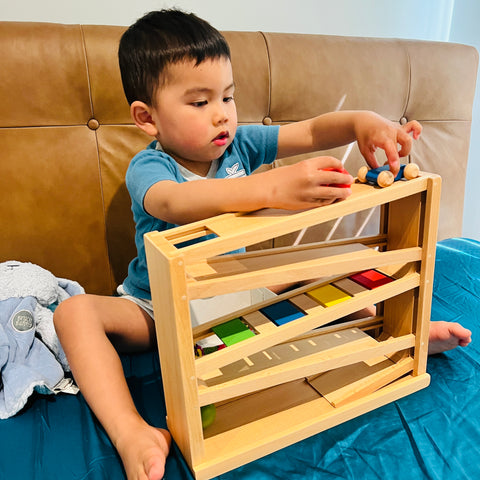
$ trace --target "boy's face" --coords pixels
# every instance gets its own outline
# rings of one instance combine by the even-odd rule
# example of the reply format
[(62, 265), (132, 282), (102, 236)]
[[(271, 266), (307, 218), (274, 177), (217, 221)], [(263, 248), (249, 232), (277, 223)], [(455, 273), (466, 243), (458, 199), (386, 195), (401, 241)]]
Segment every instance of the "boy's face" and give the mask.
[(206, 60), (197, 66), (192, 60), (169, 65), (165, 84), (157, 89), (155, 107), (152, 107), (151, 113), (158, 132), (156, 137), (165, 152), (169, 154), (180, 164), (194, 173), (204, 176), (208, 173), (211, 162), (221, 156), (234, 139), (237, 127), (237, 117), (236, 108), (233, 98), (234, 87), (232, 70), (230, 61), (225, 58)]

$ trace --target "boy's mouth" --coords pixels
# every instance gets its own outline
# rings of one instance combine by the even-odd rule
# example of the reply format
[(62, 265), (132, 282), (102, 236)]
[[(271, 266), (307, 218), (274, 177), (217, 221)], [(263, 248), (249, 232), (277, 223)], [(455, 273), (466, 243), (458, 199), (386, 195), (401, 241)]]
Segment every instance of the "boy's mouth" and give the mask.
[(227, 131), (223, 132), (222, 132), (213, 139), (213, 143), (218, 146), (222, 146), (226, 145), (227, 142), (229, 137), (229, 132)]

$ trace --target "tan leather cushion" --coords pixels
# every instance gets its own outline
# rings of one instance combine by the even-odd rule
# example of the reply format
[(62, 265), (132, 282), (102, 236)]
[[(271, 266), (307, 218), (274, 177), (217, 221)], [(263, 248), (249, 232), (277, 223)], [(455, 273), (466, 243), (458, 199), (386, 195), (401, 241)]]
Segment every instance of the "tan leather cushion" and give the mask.
[[(13, 259), (37, 263), (57, 275), (79, 281), (91, 293), (110, 294), (125, 277), (128, 263), (135, 254), (133, 221), (124, 177), (130, 158), (151, 140), (132, 124), (121, 84), (117, 60), (118, 41), (125, 27), (64, 25), (43, 23), (0, 22), (0, 48), (2, 52), (0, 75), (0, 201), (0, 261)], [(424, 134), (416, 144), (411, 158), (426, 170), (440, 173), (444, 179), (439, 238), (461, 235), (464, 183), (469, 142), (471, 114), (478, 58), (475, 49), (460, 45), (398, 40), (250, 32), (224, 32), (231, 47), (236, 89), (235, 95), (240, 123), (281, 123), (300, 120), (335, 109), (340, 99), (346, 94), (343, 109), (372, 109), (394, 121), (416, 118), (424, 124)], [(342, 221), (334, 236), (349, 236), (359, 231), (367, 215), (367, 211), (360, 216)], [(318, 241), (329, 235), (331, 224), (308, 232), (303, 241)], [(355, 146), (346, 165), (353, 175), (364, 162)], [(341, 158), (346, 150), (342, 147), (322, 154), (331, 154)], [(276, 239), (276, 244), (290, 244), (295, 236)], [(300, 160), (296, 157), (278, 162), (274, 166)], [(374, 224), (369, 224), (364, 232), (374, 231)]]

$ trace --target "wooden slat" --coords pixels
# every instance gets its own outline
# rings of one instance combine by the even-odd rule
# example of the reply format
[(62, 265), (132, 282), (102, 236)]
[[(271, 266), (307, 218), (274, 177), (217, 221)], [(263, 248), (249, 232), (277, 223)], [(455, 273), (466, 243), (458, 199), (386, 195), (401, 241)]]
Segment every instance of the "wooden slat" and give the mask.
[(288, 300), (303, 311), (307, 313), (310, 309), (319, 307), (319, 303), (313, 299), (308, 295), (303, 293), (299, 295), (296, 295)]
[(290, 360), (270, 368), (241, 377), (236, 377), (217, 385), (199, 388), (199, 401), (201, 405), (205, 405), (228, 399), (264, 388), (294, 380), (306, 376), (314, 375), (324, 371), (338, 368), (371, 358), (412, 347), (415, 342), (415, 336), (412, 334), (379, 343), (372, 339), (364, 337), (352, 342), (295, 360)]
[(260, 334), (266, 334), (274, 332), (276, 330), (277, 326), (266, 317), (259, 311), (255, 311), (244, 315), (241, 317)]
[(406, 358), (397, 363), (393, 362), (384, 356), (384, 361), (370, 366), (363, 362), (349, 365), (345, 367), (333, 370), (309, 379), (309, 383), (325, 398), (326, 398), (335, 408), (374, 392), (395, 380), (412, 371), (413, 367), (413, 358)]
[(300, 230), (311, 225), (325, 222), (417, 193), (426, 190), (427, 180), (432, 174), (423, 174), (419, 177), (407, 182), (397, 182), (387, 189), (375, 189), (365, 184), (352, 184), (352, 195), (344, 201), (293, 214), (289, 212), (282, 214), (277, 211), (262, 211), (246, 214), (237, 213), (225, 214), (202, 221), (179, 227), (162, 233), (167, 242), (171, 238), (180, 243), (182, 234), (188, 239), (192, 231), (197, 232), (200, 228), (205, 228), (217, 235), (217, 238), (182, 248), (181, 251), (188, 264), (235, 250), (272, 238)]
[[(335, 409), (322, 397), (301, 404), (272, 415), (268, 415), (258, 420), (224, 432), (205, 440), (206, 452), (205, 459), (200, 463), (192, 466), (197, 480), (206, 480), (259, 458), (320, 432), (417, 391), (428, 386), (430, 379), (428, 373), (417, 377), (408, 376), (374, 393)], [(237, 414), (241, 415), (241, 402)], [(260, 404), (255, 408), (261, 408)]]
[(255, 288), (282, 283), (292, 283), (296, 281), (313, 279), (330, 275), (342, 275), (361, 270), (376, 268), (393, 263), (401, 263), (414, 262), (420, 260), (422, 255), (421, 247), (413, 247), (399, 250), (380, 252), (370, 249), (300, 262), (272, 267), (262, 268), (261, 264), (250, 270), (240, 273), (197, 281), (191, 279), (187, 280), (188, 293), (190, 298), (204, 298), (229, 292), (242, 291)]
[(342, 243), (336, 246), (325, 246), (323, 242), (319, 244), (310, 244), (268, 249), (259, 251), (228, 255), (224, 255), (186, 266), (186, 272), (190, 278), (198, 281), (238, 274), (246, 272), (251, 272), (274, 267), (283, 266), (287, 268), (291, 265), (300, 262), (307, 262), (321, 258), (363, 250), (368, 250), (368, 247), (358, 242), (350, 244), (346, 244)]

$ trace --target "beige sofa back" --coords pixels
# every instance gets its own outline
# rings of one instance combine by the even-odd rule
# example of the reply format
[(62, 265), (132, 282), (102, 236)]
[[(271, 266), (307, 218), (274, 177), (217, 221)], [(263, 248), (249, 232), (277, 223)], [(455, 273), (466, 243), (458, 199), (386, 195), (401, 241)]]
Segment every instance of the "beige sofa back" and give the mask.
[[(116, 53), (123, 27), (0, 22), (0, 189), (2, 197), (0, 204), (0, 261), (16, 259), (36, 263), (58, 276), (77, 280), (91, 293), (111, 294), (125, 276), (128, 263), (134, 255), (134, 228), (124, 176), (131, 157), (151, 141), (132, 124), (120, 81)], [(397, 122), (416, 119), (422, 122), (425, 130), (411, 157), (424, 170), (440, 173), (444, 180), (439, 238), (461, 235), (464, 185), (478, 57), (475, 49), (461, 45), (415, 41), (251, 32), (225, 32), (231, 47), (236, 87), (236, 100), (240, 123), (279, 123), (296, 121), (336, 109), (343, 98), (342, 109), (371, 109)], [(353, 175), (363, 162), (355, 147), (345, 164)], [(339, 229), (337, 235), (351, 235), (361, 220), (355, 219)], [(342, 157), (344, 148), (329, 152)]]

